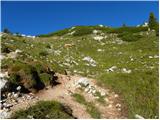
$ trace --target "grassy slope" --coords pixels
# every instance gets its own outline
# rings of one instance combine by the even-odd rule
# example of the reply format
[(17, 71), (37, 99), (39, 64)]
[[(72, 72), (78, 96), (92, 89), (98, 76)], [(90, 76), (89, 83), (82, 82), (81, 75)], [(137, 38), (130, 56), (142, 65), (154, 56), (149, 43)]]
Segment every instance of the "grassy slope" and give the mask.
[[(149, 55), (150, 56), (158, 55), (158, 37), (156, 37), (154, 33), (148, 35), (144, 35), (140, 40), (133, 42), (126, 42), (120, 45), (112, 42), (116, 39), (116, 36), (111, 36), (106, 39), (102, 41), (106, 45), (102, 45), (99, 41), (93, 40), (92, 35), (76, 36), (66, 36), (61, 37), (53, 36), (45, 38), (38, 38), (34, 40), (25, 39), (19, 38), (13, 42), (9, 41), (12, 39), (17, 39), (15, 38), (11, 38), (3, 39), (2, 43), (6, 42), (15, 48), (18, 48), (31, 56), (31, 58), (38, 59), (36, 60), (41, 61), (50, 66), (55, 70), (63, 73), (65, 68), (73, 74), (79, 74), (97, 79), (102, 86), (110, 87), (120, 94), (121, 94), (124, 101), (128, 107), (129, 117), (133, 118), (135, 114), (139, 114), (147, 118), (153, 118), (158, 115), (158, 58), (149, 59)], [(97, 62), (97, 67), (87, 66), (85, 61), (81, 60), (86, 56), (90, 56)], [(119, 70), (114, 72), (108, 73), (104, 70), (113, 66), (117, 66)], [(132, 73), (128, 74), (120, 72), (121, 67), (122, 68), (132, 69)], [(62, 64), (67, 62), (67, 58), (68, 59), (76, 61), (79, 64), (77, 65), (68, 62), (70, 65), (68, 66)], [(43, 57), (38, 54), (42, 51), (48, 51), (49, 53), (48, 57)], [(64, 44), (69, 44), (72, 43), (76, 45), (69, 48), (64, 48)], [(57, 50), (61, 51), (60, 55), (53, 54)], [(104, 52), (98, 52), (97, 49), (104, 49)], [(51, 49), (45, 47), (49, 44), (51, 47)], [(134, 61), (130, 60), (131, 55)], [(35, 46), (31, 47), (32, 43)], [(123, 54), (119, 55), (119, 53), (120, 52)]]

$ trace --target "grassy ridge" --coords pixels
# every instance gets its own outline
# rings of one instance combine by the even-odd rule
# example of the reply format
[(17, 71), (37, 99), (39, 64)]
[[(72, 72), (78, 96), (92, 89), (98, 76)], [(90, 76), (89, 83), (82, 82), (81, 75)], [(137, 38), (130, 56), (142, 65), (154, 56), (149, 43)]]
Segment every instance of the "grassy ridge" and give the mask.
[(66, 28), (66, 29), (51, 33), (47, 34), (38, 35), (38, 37), (46, 37), (57, 36), (61, 36), (73, 31), (74, 31), (76, 32), (72, 35), (76, 36), (79, 36), (91, 34), (93, 30), (100, 30), (106, 33), (125, 33), (123, 32), (135, 33), (145, 31), (149, 30), (148, 29), (148, 27), (123, 27), (117, 28), (105, 27), (101, 27), (97, 25), (98, 26), (75, 26), (75, 28)]

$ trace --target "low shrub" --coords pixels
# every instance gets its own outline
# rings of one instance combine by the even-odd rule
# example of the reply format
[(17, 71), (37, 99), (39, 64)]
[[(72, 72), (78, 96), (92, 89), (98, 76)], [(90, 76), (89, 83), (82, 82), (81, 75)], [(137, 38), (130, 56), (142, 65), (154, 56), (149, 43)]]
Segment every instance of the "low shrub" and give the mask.
[(46, 48), (51, 49), (51, 46), (48, 44), (47, 43)]
[(50, 70), (49, 68), (45, 66), (45, 67), (41, 64), (37, 62), (38, 63), (32, 62), (34, 63), (26, 63), (19, 61), (15, 61), (11, 63), (10, 64), (9, 68), (9, 73), (10, 77), (9, 80), (10, 84), (19, 85), (23, 86), (24, 88), (30, 90), (28, 91), (33, 91), (42, 89), (46, 86), (51, 84), (51, 86), (55, 82), (57, 78), (55, 77), (54, 76), (55, 73), (51, 71)]
[(11, 49), (7, 46), (4, 44), (2, 44), (1, 47), (1, 52), (3, 53), (7, 53), (11, 52)]
[(32, 119), (30, 118), (39, 119), (73, 119), (74, 117), (72, 115), (72, 111), (69, 107), (65, 106), (58, 102), (54, 101), (39, 101), (39, 102), (25, 110), (19, 110), (12, 114), (11, 117), (13, 119)]
[(41, 56), (47, 56), (48, 54), (48, 52), (46, 51), (42, 51), (38, 54)]
[(18, 61), (14, 63), (13, 66), (12, 65), (9, 71), (11, 73), (9, 73), (11, 77), (10, 76), (9, 82), (11, 82), (11, 84), (22, 85), (27, 89), (29, 90), (36, 89), (36, 90), (43, 89), (44, 87), (44, 83), (42, 83), (39, 77), (39, 75), (35, 67), (31, 65), (21, 62), (18, 62)]
[(120, 34), (119, 33), (118, 37), (125, 41), (130, 42), (140, 40), (138, 39), (142, 38), (142, 36), (137, 34), (125, 32)]
[(120, 28), (115, 28), (109, 29), (111, 30), (107, 32), (114, 33), (125, 33), (123, 32), (132, 33), (136, 33), (144, 31), (147, 31), (148, 29), (148, 27), (118, 27)]

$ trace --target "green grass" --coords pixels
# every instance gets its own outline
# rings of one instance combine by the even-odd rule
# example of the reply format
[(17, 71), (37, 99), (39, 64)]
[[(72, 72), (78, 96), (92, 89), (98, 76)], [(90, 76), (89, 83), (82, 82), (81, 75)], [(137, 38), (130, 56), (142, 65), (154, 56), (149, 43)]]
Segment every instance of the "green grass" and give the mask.
[(11, 119), (32, 119), (29, 117), (31, 117), (35, 119), (73, 119), (74, 117), (72, 116), (72, 112), (70, 108), (67, 108), (58, 102), (54, 101), (39, 101), (39, 102), (25, 110), (19, 110), (13, 113), (12, 112)]
[[(28, 62), (33, 62), (35, 59), (35, 63), (39, 62), (45, 66), (49, 66), (53, 71), (58, 72), (64, 74), (64, 69), (72, 73), (70, 74), (76, 74), (97, 79), (99, 83), (105, 87), (109, 87), (114, 91), (120, 94), (124, 102), (128, 108), (128, 117), (133, 119), (135, 114), (139, 114), (146, 118), (155, 118), (155, 116), (159, 116), (158, 111), (158, 105), (159, 107), (158, 98), (159, 89), (158, 80), (158, 58), (149, 58), (149, 56), (153, 56), (158, 55), (159, 42), (155, 32), (151, 31), (147, 33), (148, 28), (138, 27), (109, 28), (94, 26), (89, 26), (91, 27), (86, 29), (92, 29), (101, 30), (108, 37), (104, 39), (100, 42), (94, 40), (92, 34), (83, 34), (75, 36), (65, 35), (67, 32), (61, 36), (55, 35), (48, 37), (40, 37), (33, 40), (28, 38), (18, 37), (13, 36), (9, 35), (3, 36), (1, 40), (2, 45), (7, 46), (9, 50), (13, 51), (19, 49), (23, 51), (22, 56), (17, 58), (17, 60)], [(89, 56), (97, 62), (95, 67), (85, 65), (87, 62), (82, 60), (85, 56)], [(12, 64), (11, 60), (2, 60), (2, 69), (8, 69)], [(117, 66), (117, 69), (113, 72), (105, 72), (106, 69), (113, 66)], [(122, 39), (122, 35), (126, 37), (122, 44), (117, 44), (116, 42), (117, 38)], [(121, 72), (123, 68), (130, 69), (132, 72), (129, 74)], [(42, 51), (47, 51), (48, 55), (44, 56), (38, 55)], [(65, 44), (72, 44), (76, 46), (69, 48), (64, 47)], [(58, 50), (62, 52), (59, 55), (54, 53)], [(97, 49), (103, 49), (103, 52), (98, 52)], [(137, 40), (137, 35), (141, 36)], [(40, 65), (39, 67), (35, 69), (41, 69)], [(46, 47), (49, 43), (50, 47)], [(78, 30), (82, 27), (77, 27)], [(119, 34), (116, 36), (114, 33)], [(72, 30), (70, 31), (76, 30), (76, 28)], [(68, 63), (69, 65), (63, 64)], [(37, 70), (38, 72), (42, 70)], [(133, 58), (133, 61), (130, 59)], [(122, 33), (126, 33), (125, 35)], [(75, 64), (75, 62), (79, 64)], [(81, 28), (83, 29), (86, 27)], [(69, 61), (66, 60), (69, 59)]]
[(77, 93), (73, 94), (73, 96), (77, 102), (79, 102), (81, 104), (85, 105), (87, 111), (91, 116), (92, 117), (98, 119), (100, 119), (100, 113), (96, 107), (95, 108), (94, 103), (88, 102), (87, 102), (83, 96)]

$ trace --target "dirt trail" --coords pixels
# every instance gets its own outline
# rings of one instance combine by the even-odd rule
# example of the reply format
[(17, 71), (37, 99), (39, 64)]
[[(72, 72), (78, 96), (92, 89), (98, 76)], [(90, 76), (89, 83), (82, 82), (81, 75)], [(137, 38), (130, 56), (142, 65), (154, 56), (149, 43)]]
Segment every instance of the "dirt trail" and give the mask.
[[(85, 119), (89, 119), (93, 118), (86, 112), (86, 107), (83, 105), (75, 101), (73, 97), (70, 95), (73, 93), (78, 93), (79, 91), (74, 85), (76, 81), (83, 77), (79, 76), (69, 76), (58, 74), (58, 82), (61, 83), (57, 85), (53, 87), (54, 88), (49, 87), (45, 90), (42, 90), (38, 92), (38, 93), (34, 95), (40, 99), (38, 99), (32, 100), (18, 104), (13, 108), (13, 111), (18, 109), (21, 108), (25, 108), (29, 106), (30, 106), (40, 100), (55, 100), (60, 102), (64, 104), (69, 106), (73, 111), (73, 116), (75, 116), (77, 118)], [(95, 98), (95, 97), (90, 94), (89, 94), (86, 92), (81, 92), (81, 93), (85, 98), (87, 101), (95, 103), (96, 104), (94, 104), (101, 113), (101, 118), (108, 118), (112, 119), (117, 118), (126, 118), (124, 117), (123, 117), (121, 107), (122, 109), (121, 103), (120, 105), (118, 95), (110, 91), (111, 90), (101, 88), (96, 85), (96, 81), (92, 79), (87, 78), (90, 82), (90, 84), (96, 86), (96, 88), (105, 91), (106, 94), (107, 92), (107, 96), (105, 98), (107, 104), (103, 104), (98, 102)], [(119, 107), (118, 105), (119, 103)]]

